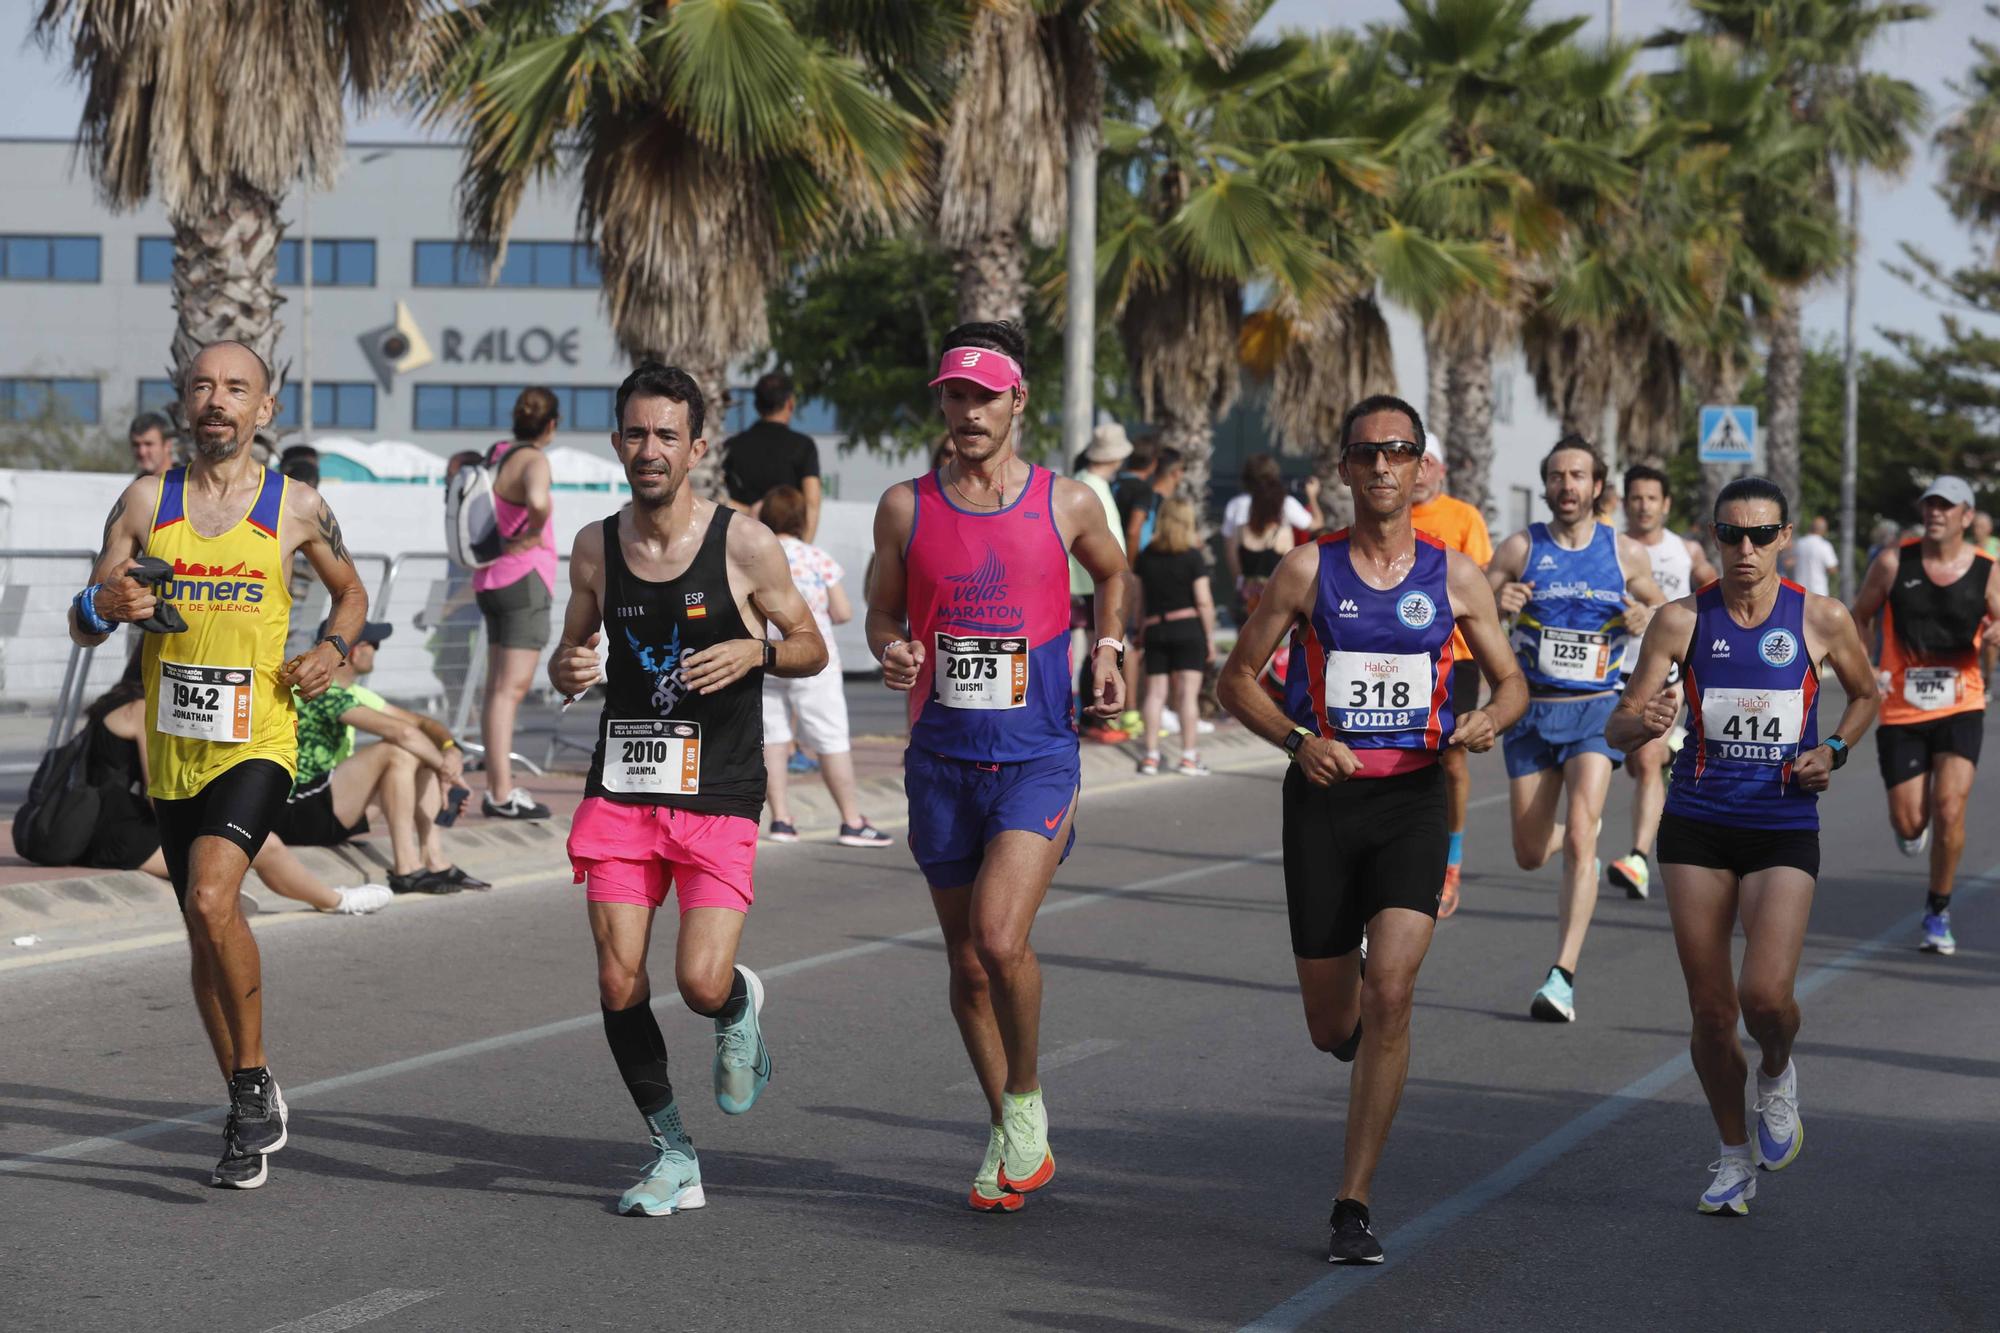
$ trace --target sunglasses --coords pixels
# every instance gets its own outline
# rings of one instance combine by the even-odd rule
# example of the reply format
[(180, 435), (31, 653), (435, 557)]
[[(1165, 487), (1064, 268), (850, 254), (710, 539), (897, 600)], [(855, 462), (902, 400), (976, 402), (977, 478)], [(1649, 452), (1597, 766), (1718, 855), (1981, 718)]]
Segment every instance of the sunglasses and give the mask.
[(1745, 526), (1716, 522), (1713, 526), (1718, 543), (1725, 548), (1739, 545), (1744, 538), (1748, 537), (1754, 545), (1761, 548), (1771, 545), (1781, 534), (1787, 525), (1783, 523)]
[(1386, 455), (1392, 463), (1420, 460), (1424, 454), (1424, 444), (1405, 440), (1389, 440), (1380, 442), (1354, 442), (1343, 447), (1341, 458), (1343, 464), (1357, 458), (1366, 465), (1374, 465), (1379, 458)]

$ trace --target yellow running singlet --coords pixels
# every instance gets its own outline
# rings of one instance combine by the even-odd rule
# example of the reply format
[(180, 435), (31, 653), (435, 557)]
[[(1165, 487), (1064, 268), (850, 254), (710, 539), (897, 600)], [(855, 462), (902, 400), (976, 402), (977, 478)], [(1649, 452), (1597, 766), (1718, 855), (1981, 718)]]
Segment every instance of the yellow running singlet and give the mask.
[(286, 479), (268, 469), (249, 511), (222, 535), (204, 538), (185, 516), (185, 467), (165, 473), (144, 553), (168, 561), (175, 575), (159, 589), (188, 623), (183, 634), (145, 634), (143, 664), (152, 798), (174, 800), (192, 798), (224, 771), (248, 759), (268, 759), (296, 773), (296, 711), (290, 689), (279, 687), (291, 604), (279, 539)]

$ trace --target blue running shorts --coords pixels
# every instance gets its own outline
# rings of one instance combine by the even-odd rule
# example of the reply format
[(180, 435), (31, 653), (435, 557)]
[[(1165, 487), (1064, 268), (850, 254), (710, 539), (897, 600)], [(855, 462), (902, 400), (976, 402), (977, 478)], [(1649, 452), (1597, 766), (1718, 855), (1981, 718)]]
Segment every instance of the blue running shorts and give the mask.
[(1563, 767), (1568, 759), (1585, 754), (1601, 754), (1610, 759), (1615, 767), (1623, 765), (1624, 755), (1605, 742), (1604, 729), (1621, 696), (1611, 693), (1576, 701), (1532, 699), (1520, 721), (1504, 733), (1504, 758), (1509, 779)]
[[(905, 757), (905, 782), (909, 813), (909, 845), (930, 887), (939, 889), (969, 886), (975, 880), (987, 845), (1002, 832), (1023, 829), (1053, 840), (1079, 791), (1081, 758), (1077, 750), (1021, 762), (988, 765), (909, 749)], [(1062, 855), (1066, 859), (1076, 840), (1073, 822)]]

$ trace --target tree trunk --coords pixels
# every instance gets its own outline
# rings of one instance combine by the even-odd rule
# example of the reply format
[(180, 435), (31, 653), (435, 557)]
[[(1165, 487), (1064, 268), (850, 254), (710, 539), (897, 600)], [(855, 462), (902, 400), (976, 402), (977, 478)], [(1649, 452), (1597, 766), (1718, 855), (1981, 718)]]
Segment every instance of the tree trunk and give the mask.
[[(277, 199), (238, 180), (232, 182), (222, 206), (210, 215), (172, 219), (175, 247), (171, 296), (178, 316), (167, 370), (177, 390), (185, 385), (187, 373), (203, 346), (222, 339), (238, 340), (256, 351), (272, 369), (271, 393), (275, 396), (282, 387), (287, 367), (275, 359), (282, 327), (276, 313), (284, 298), (279, 294), (276, 275), (278, 246), (284, 230)], [(179, 401), (169, 406), (184, 439), (190, 438)], [(269, 441), (258, 452), (268, 462)], [(266, 432), (275, 440), (275, 427)]]
[(1449, 494), (1482, 510), (1490, 526), (1497, 521), (1497, 508), (1489, 491), (1493, 451), (1492, 428), (1492, 348), (1482, 342), (1447, 360), (1448, 431), (1445, 440)]
[(954, 254), (954, 267), (957, 283), (959, 322), (1008, 320), (1023, 323), (1028, 294), (1026, 246), (1017, 230), (989, 232)]
[(1800, 421), (1803, 367), (1800, 295), (1795, 289), (1782, 289), (1770, 320), (1766, 375), (1767, 419), (1766, 474), (1786, 493), (1793, 514), (1804, 521), (1801, 509)]
[(1427, 430), (1442, 440), (1447, 438), (1451, 414), (1450, 409), (1448, 379), (1450, 359), (1443, 347), (1438, 320), (1423, 325), (1426, 361), (1426, 397), (1423, 410)]
[(691, 471), (688, 482), (697, 497), (719, 500), (724, 494), (722, 475), (723, 445), (729, 433), (727, 425), (729, 378), (727, 365), (723, 362), (703, 362), (690, 357), (679, 363), (695, 380), (702, 390), (705, 407), (704, 434), (708, 442), (708, 450)]
[(1183, 418), (1162, 412), (1159, 422), (1158, 443), (1160, 447), (1177, 449), (1181, 454), (1185, 473), (1177, 495), (1194, 503), (1198, 523), (1205, 538), (1210, 527), (1206, 504), (1211, 476), (1213, 446), (1214, 420), (1207, 416)]

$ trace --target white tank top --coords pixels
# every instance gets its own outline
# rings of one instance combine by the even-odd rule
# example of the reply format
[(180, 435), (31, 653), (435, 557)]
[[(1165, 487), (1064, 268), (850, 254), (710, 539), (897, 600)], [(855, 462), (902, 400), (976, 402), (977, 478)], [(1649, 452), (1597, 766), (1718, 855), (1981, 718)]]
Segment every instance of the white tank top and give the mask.
[[(1692, 573), (1692, 561), (1685, 539), (1670, 530), (1663, 530), (1660, 541), (1644, 548), (1647, 552), (1653, 578), (1668, 603), (1689, 595)], [(1627, 651), (1626, 668), (1629, 673), (1637, 666), (1641, 636), (1632, 640)], [(1677, 684), (1679, 676), (1678, 662), (1669, 667), (1667, 685)]]

